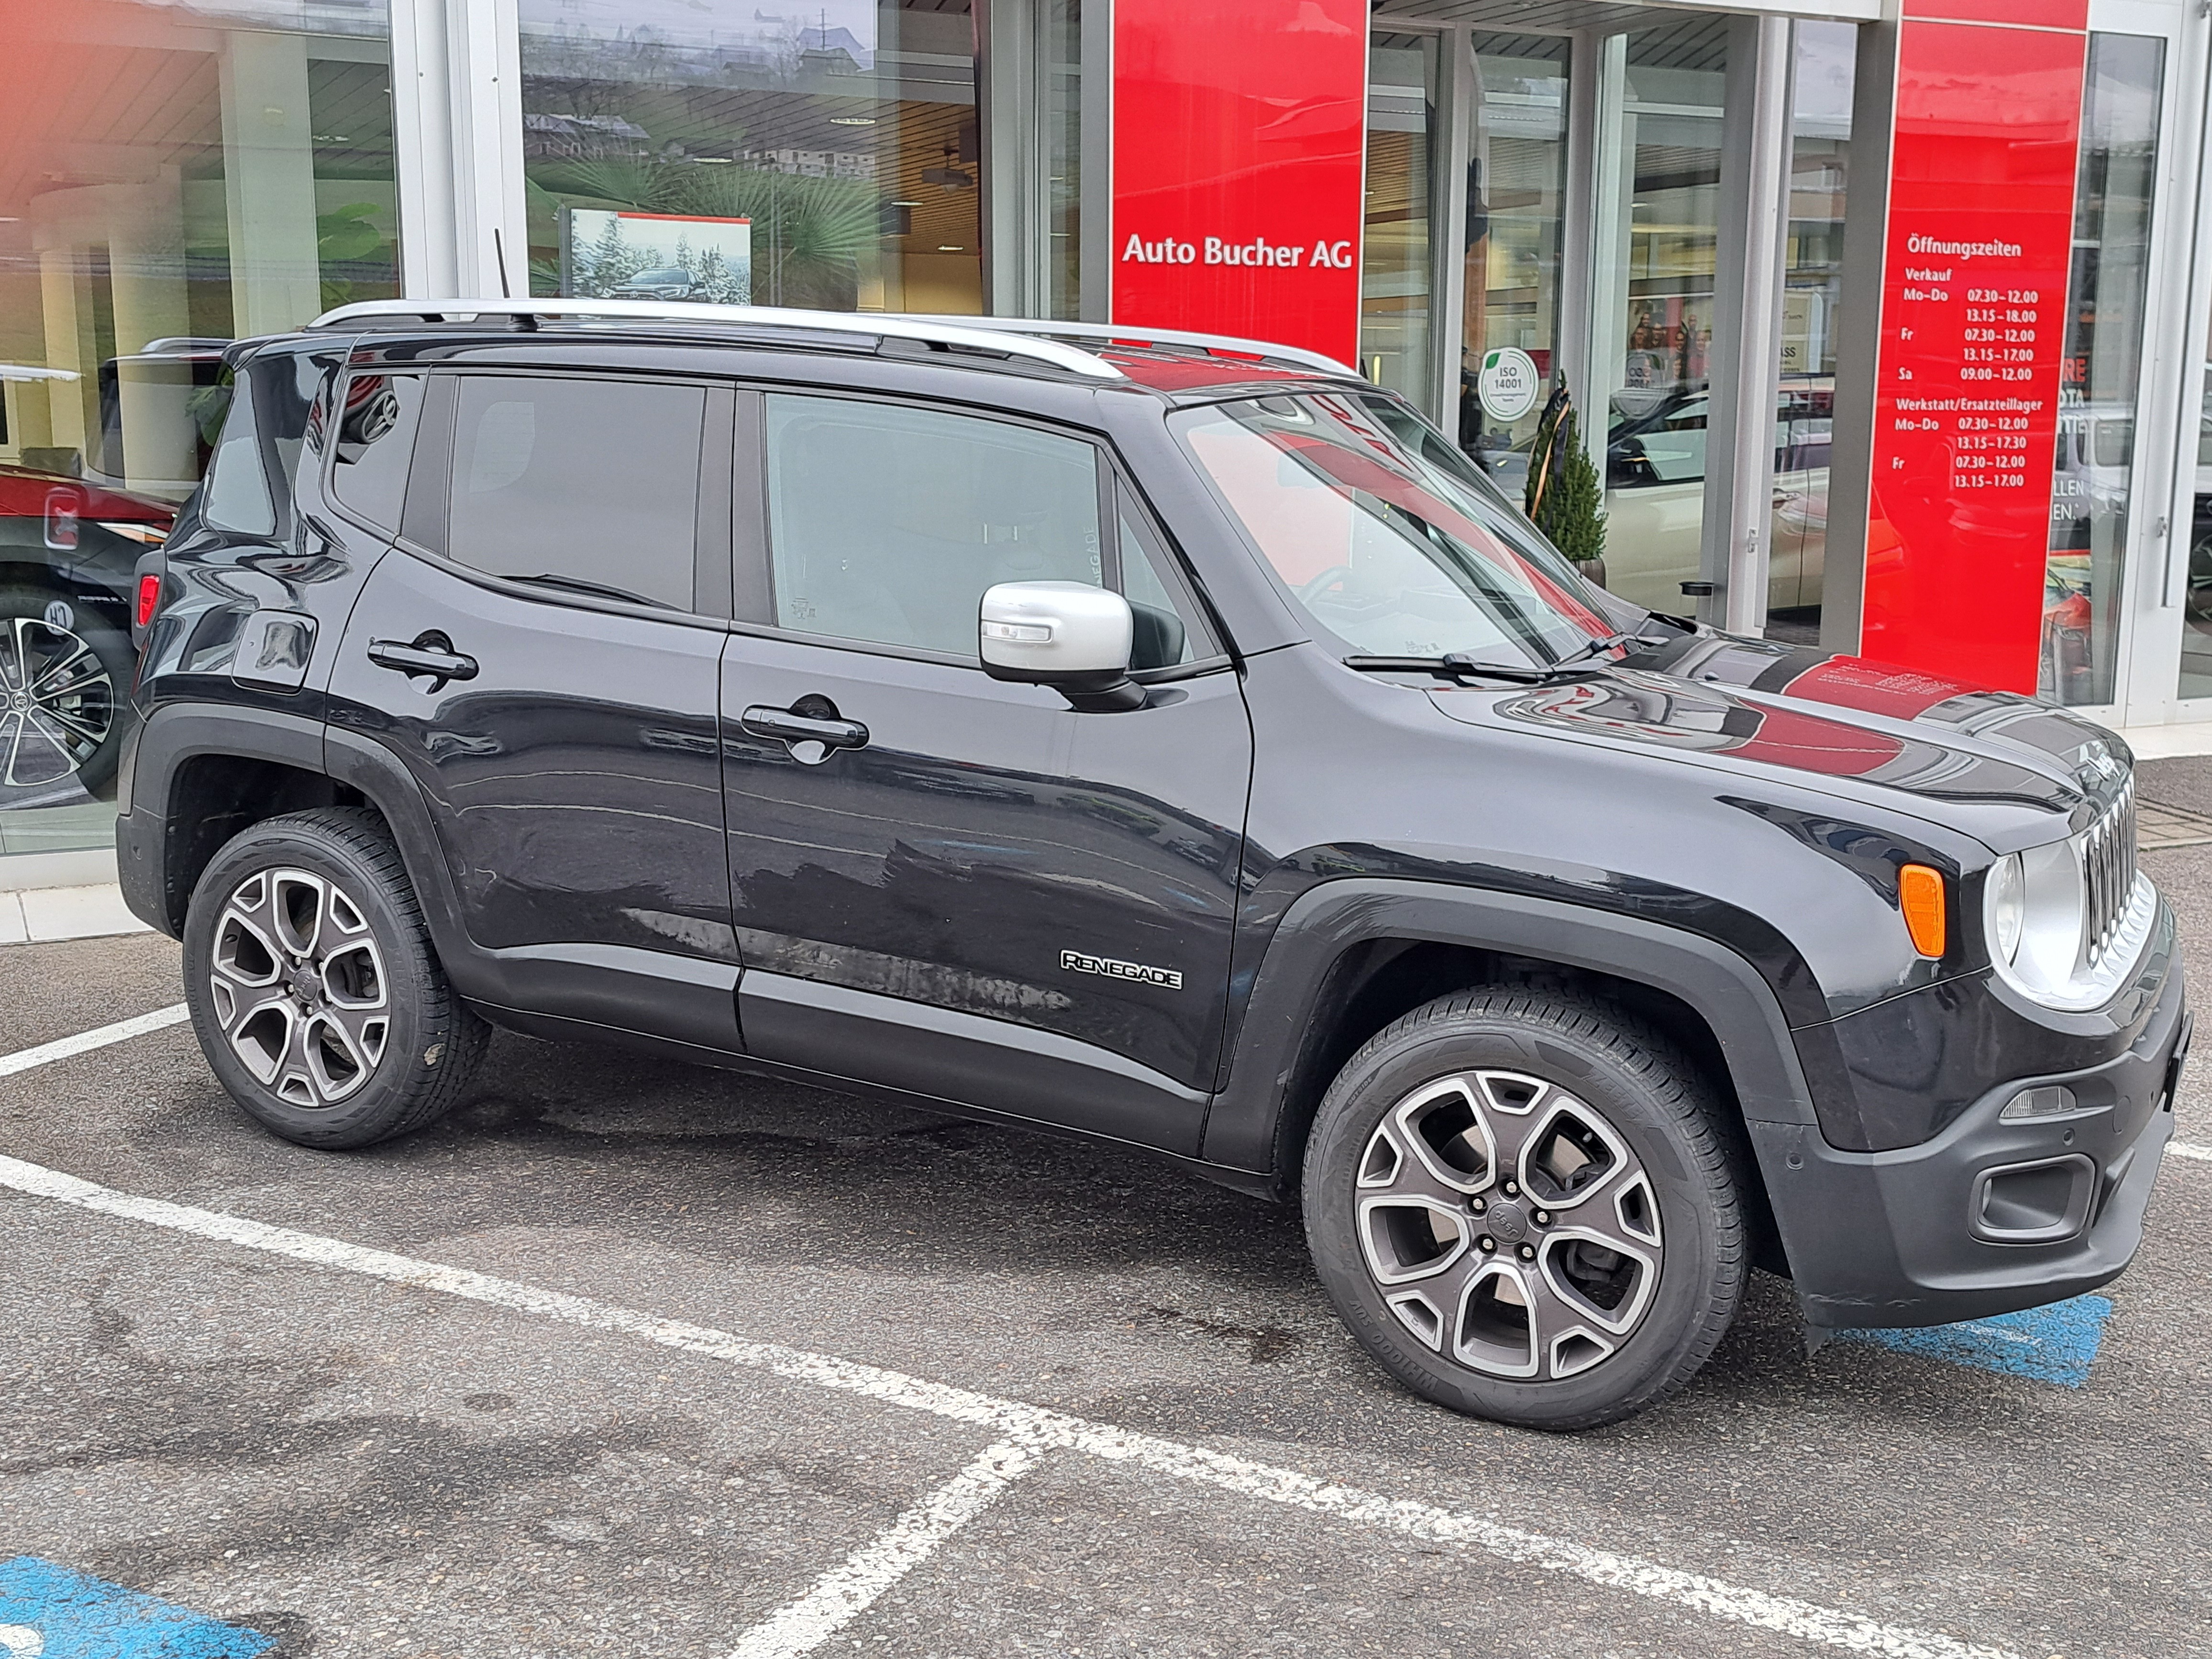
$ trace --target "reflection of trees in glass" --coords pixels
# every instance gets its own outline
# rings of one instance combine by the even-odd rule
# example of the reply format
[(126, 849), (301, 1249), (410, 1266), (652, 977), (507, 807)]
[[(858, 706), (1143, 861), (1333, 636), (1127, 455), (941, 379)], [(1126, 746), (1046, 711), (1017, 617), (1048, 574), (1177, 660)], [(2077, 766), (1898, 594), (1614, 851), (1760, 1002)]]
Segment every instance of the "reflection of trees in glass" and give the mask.
[[(750, 219), (752, 222), (751, 298), (756, 303), (839, 310), (854, 310), (858, 305), (860, 258), (877, 240), (879, 216), (876, 189), (869, 181), (799, 176), (738, 163), (716, 165), (693, 161), (609, 157), (536, 162), (530, 171), (529, 187), (531, 216), (556, 222), (561, 206)], [(557, 293), (560, 271), (551, 261), (532, 263), (532, 291)], [(641, 262), (622, 272), (626, 277), (646, 267)], [(532, 241), (543, 246), (534, 228)]]
[(316, 216), (318, 264), (324, 274), (320, 285), (322, 304), (326, 309), (345, 304), (360, 296), (356, 290), (364, 285), (382, 290), (391, 286), (382, 269), (365, 284), (358, 276), (338, 277), (329, 275), (334, 267), (358, 267), (373, 260), (379, 267), (396, 267), (396, 246), (370, 219), (380, 210), (374, 203), (347, 204)]

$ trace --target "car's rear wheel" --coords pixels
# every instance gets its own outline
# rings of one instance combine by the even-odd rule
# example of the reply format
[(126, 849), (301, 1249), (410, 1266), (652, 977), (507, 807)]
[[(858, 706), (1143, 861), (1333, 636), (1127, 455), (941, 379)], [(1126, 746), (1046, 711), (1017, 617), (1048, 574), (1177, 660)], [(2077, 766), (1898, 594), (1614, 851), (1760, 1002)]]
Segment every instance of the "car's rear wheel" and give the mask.
[(100, 794), (114, 779), (122, 744), (134, 658), (129, 638), (80, 598), (42, 587), (0, 588), (0, 801), (14, 792), (46, 789), (73, 781), (90, 793)]
[(425, 1126), (457, 1103), (485, 1048), (489, 1030), (448, 987), (397, 849), (373, 813), (328, 807), (264, 821), (225, 845), (204, 871), (191, 899), (184, 939), (186, 998), (203, 1051), (224, 1087), (249, 1115), (280, 1136), (307, 1146), (359, 1148)]
[(1325, 1285), (1352, 1333), (1391, 1375), (1428, 1398), (1464, 1412), (1528, 1427), (1568, 1431), (1617, 1420), (1667, 1397), (1703, 1364), (1734, 1317), (1748, 1251), (1733, 1158), (1717, 1108), (1691, 1064), (1659, 1034), (1603, 1003), (1569, 994), (1493, 989), (1456, 994), (1421, 1006), (1377, 1034), (1345, 1066), (1322, 1102), (1308, 1146), (1303, 1188), (1309, 1242)]

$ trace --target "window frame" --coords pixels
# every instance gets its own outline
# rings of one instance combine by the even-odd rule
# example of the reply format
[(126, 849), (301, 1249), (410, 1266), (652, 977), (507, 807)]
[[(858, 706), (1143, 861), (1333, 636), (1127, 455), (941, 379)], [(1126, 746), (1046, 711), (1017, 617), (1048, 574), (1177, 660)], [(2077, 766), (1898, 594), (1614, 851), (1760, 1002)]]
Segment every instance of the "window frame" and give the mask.
[[(1097, 483), (1101, 573), (1106, 590), (1127, 597), (1121, 565), (1119, 510), (1125, 502), (1153, 551), (1165, 555), (1166, 567), (1155, 572), (1194, 627), (1191, 662), (1133, 671), (1130, 678), (1144, 684), (1186, 678), (1235, 666), (1227, 632), (1176, 545), (1106, 437), (1093, 430), (1012, 411), (866, 388), (777, 381), (741, 385), (734, 467), (739, 479), (734, 503), (739, 521), (732, 544), (732, 632), (868, 654), (941, 664), (984, 673), (979, 657), (783, 627), (776, 620), (766, 409), (770, 393), (905, 408), (1032, 430), (1085, 444), (1092, 450)], [(746, 445), (750, 444), (753, 465), (745, 465)]]
[[(544, 605), (728, 631), (732, 626), (730, 576), (732, 563), (733, 395), (731, 383), (716, 376), (558, 365), (431, 365), (394, 547), (489, 591)], [(695, 501), (691, 602), (688, 607), (637, 603), (550, 586), (478, 569), (453, 557), (450, 550), (450, 508), (461, 381), (470, 378), (569, 380), (695, 387), (704, 393)]]

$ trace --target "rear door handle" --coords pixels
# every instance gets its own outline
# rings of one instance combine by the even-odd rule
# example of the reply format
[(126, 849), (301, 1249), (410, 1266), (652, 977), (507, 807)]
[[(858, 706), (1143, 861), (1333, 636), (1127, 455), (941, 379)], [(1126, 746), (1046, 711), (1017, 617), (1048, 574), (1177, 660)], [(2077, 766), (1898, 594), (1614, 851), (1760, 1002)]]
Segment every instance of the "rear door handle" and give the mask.
[(413, 676), (424, 675), (434, 681), (431, 690), (439, 691), (447, 682), (474, 679), (479, 670), (476, 659), (454, 651), (449, 638), (441, 632), (428, 629), (410, 643), (386, 640), (373, 640), (367, 647), (368, 660), (380, 667)]
[(862, 747), (869, 741), (868, 729), (860, 722), (757, 704), (744, 709), (739, 726), (750, 736), (786, 742), (794, 757), (807, 764), (818, 763), (836, 749)]

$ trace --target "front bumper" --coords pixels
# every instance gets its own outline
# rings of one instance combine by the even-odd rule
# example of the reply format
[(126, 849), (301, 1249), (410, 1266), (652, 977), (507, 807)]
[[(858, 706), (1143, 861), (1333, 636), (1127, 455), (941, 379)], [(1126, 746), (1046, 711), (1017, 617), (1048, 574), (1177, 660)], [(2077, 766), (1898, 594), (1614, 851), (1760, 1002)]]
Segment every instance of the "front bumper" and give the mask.
[[(1837, 1150), (1814, 1127), (1753, 1121), (1748, 1126), (1807, 1321), (1819, 1327), (1913, 1327), (1978, 1318), (2060, 1300), (2105, 1285), (2124, 1272), (2140, 1244), (2146, 1207), (2172, 1127), (2172, 1093), (2191, 1025), (2178, 954), (2172, 958), (2154, 1009), (2125, 1050), (2091, 1066), (2008, 1079), (1985, 1091), (1929, 1141), (1874, 1153)], [(2079, 1109), (2062, 1115), (2004, 1121), (2002, 1109), (2023, 1087), (2059, 1083), (2074, 1089)]]

